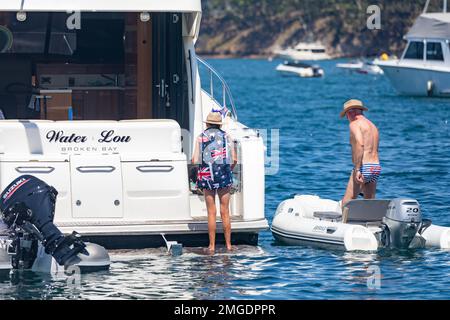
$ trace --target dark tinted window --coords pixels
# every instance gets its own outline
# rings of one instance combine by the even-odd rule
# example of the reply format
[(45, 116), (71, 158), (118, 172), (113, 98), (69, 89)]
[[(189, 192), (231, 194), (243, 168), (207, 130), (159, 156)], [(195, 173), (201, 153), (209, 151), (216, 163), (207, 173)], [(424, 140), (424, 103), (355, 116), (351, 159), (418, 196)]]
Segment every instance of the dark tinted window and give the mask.
[(3, 20), (7, 22), (4, 28), (8, 28), (12, 35), (12, 42), (9, 49), (4, 51), (11, 53), (44, 53), (45, 47), (46, 32), (48, 15), (47, 13), (27, 13), (26, 21), (18, 22), (14, 13), (2, 13), (3, 17)]
[(74, 56), (82, 61), (87, 62), (116, 63), (121, 63), (124, 58), (124, 32), (125, 24), (123, 19), (92, 19), (90, 18), (84, 19), (82, 15), (81, 26), (81, 30), (77, 30), (76, 35), (77, 48), (74, 54)]
[(437, 42), (428, 42), (427, 45), (427, 60), (444, 61), (442, 48), (441, 43)]
[(11, 47), (12, 43), (12, 36), (11, 31), (7, 28), (3, 26), (0, 25), (0, 52), (4, 52), (8, 51)]
[(76, 38), (76, 34), (75, 30), (69, 30), (66, 25), (68, 14), (62, 13), (52, 13), (50, 16), (50, 20), (48, 23), (50, 30), (49, 37), (48, 54), (57, 54), (62, 55), (71, 56), (76, 49), (77, 45)]
[(406, 59), (416, 59), (423, 60), (423, 54), (424, 46), (423, 42), (410, 42), (409, 46), (406, 53), (404, 57)]
[(25, 21), (21, 22), (17, 21), (15, 13), (8, 13), (0, 12), (0, 53), (17, 53), (47, 55), (58, 55), (64, 57), (68, 62), (79, 63), (122, 63), (124, 59), (124, 45), (125, 15), (121, 13), (81, 13), (81, 29), (72, 30), (67, 28), (68, 13), (48, 13), (41, 12), (33, 13), (28, 13)]

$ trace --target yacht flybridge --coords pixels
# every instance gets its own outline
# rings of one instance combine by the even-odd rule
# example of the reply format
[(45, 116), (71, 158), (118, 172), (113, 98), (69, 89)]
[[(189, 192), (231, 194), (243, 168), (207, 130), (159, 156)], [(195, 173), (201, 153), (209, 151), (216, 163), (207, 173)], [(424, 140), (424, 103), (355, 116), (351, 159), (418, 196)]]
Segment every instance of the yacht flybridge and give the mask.
[(414, 24), (405, 37), (408, 42), (403, 54), (400, 60), (377, 61), (377, 63), (382, 69), (391, 82), (395, 89), (401, 94), (419, 96), (431, 96), (450, 97), (450, 14), (447, 9), (447, 0), (443, 0), (443, 5), (442, 12), (428, 12), (429, 4), (428, 0), (423, 12), (417, 19)]
[[(223, 112), (225, 126), (237, 147), (239, 162), (234, 173), (239, 183), (234, 186), (231, 203), (233, 242), (256, 245), (259, 232), (269, 227), (264, 215), (264, 148), (262, 139), (256, 130), (250, 129), (238, 121), (230, 91), (223, 79), (205, 62), (196, 56), (194, 45), (198, 36), (201, 14), (201, 0), (146, 1), (136, 0), (121, 1), (117, 0), (9, 0), (0, 2), (0, 116), (5, 119), (0, 121), (0, 190), (22, 175), (33, 175), (58, 190), (54, 223), (66, 234), (76, 231), (85, 239), (108, 248), (138, 248), (164, 245), (164, 239), (179, 241), (187, 245), (202, 245), (207, 243), (207, 211), (202, 195), (190, 187), (188, 169), (195, 138), (204, 128), (203, 121), (212, 108)], [(211, 85), (207, 92), (201, 88), (199, 66), (206, 67)]]

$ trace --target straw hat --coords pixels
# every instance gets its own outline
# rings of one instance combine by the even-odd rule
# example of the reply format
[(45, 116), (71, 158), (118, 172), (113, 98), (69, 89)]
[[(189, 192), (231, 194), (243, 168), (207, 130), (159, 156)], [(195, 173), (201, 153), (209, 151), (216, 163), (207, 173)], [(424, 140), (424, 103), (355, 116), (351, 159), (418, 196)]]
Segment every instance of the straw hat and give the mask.
[(221, 125), (223, 124), (222, 121), (222, 117), (220, 113), (218, 112), (210, 112), (207, 117), (206, 121), (203, 122), (211, 124)]
[(369, 109), (364, 106), (362, 101), (355, 99), (351, 99), (344, 103), (342, 111), (340, 112), (340, 116), (341, 118), (344, 117), (347, 112), (352, 109), (359, 109), (365, 111), (369, 111), (367, 110)]

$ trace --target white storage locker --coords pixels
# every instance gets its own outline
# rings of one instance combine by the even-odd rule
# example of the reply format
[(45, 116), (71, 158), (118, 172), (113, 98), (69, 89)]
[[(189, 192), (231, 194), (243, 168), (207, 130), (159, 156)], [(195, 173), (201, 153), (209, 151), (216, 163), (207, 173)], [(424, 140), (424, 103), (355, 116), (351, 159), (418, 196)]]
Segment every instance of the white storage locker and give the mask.
[(141, 156), (122, 158), (122, 166), (124, 197), (124, 205), (125, 215), (128, 219), (145, 220), (158, 220), (162, 221), (171, 220), (187, 220), (191, 218), (190, 211), (188, 178), (186, 156), (180, 153), (173, 153), (166, 156), (159, 155), (160, 160), (152, 156), (145, 157)]
[(58, 192), (55, 211), (55, 221), (68, 221), (72, 219), (70, 182), (70, 175), (69, 158), (55, 155), (50, 157), (36, 156), (8, 156), (2, 155), (0, 158), (0, 177), (1, 191), (15, 179), (22, 175), (33, 175), (55, 188)]

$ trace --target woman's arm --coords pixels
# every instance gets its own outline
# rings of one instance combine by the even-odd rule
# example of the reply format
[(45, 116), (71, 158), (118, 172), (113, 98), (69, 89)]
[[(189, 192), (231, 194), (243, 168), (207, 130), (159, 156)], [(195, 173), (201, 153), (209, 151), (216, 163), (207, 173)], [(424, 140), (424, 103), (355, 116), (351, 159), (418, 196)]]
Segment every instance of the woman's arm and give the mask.
[(237, 155), (236, 144), (228, 137), (227, 137), (229, 145), (231, 145), (231, 159), (232, 161), (231, 166), (231, 170), (233, 171), (238, 162)]
[(191, 161), (191, 164), (199, 164), (199, 157), (200, 143), (198, 138), (197, 137), (196, 142), (194, 148), (194, 150)]

